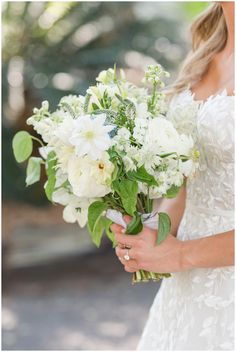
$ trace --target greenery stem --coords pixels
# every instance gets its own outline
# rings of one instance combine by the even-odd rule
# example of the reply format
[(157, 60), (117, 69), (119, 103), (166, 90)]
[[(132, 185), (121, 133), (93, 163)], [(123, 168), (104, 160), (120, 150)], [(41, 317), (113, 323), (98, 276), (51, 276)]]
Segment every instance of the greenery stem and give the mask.
[(36, 141), (43, 147), (45, 146), (41, 140), (36, 137), (35, 137), (31, 135), (31, 138)]

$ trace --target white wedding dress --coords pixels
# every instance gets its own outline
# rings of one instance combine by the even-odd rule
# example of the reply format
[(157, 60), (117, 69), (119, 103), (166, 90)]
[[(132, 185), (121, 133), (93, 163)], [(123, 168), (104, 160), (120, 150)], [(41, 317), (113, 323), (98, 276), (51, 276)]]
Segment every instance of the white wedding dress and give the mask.
[[(234, 96), (227, 96), (226, 91), (210, 97), (205, 101), (195, 101), (192, 92), (187, 89), (173, 98), (170, 107), (169, 116), (181, 132), (188, 132), (193, 134), (201, 154), (200, 159), (200, 167), (194, 178), (187, 181), (187, 195), (185, 211), (177, 235), (178, 239), (185, 241), (225, 232), (234, 229)], [(148, 319), (138, 346), (138, 350), (227, 350), (234, 350), (234, 281), (233, 276), (234, 270), (232, 266), (228, 267), (194, 269), (186, 272), (174, 273), (170, 279), (164, 279), (151, 308)], [(187, 120), (190, 109), (193, 113), (194, 118)]]

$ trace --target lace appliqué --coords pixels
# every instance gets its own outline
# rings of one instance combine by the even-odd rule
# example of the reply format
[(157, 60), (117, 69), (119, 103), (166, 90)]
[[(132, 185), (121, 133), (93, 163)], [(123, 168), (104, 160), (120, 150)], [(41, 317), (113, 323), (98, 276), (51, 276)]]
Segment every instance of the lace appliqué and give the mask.
[[(186, 240), (213, 235), (221, 232), (225, 232), (234, 228), (234, 218), (233, 214), (234, 206), (234, 97), (228, 97), (226, 91), (211, 97), (204, 102), (195, 101), (190, 90), (186, 90), (175, 97), (171, 103), (168, 115), (180, 133), (189, 133), (193, 135), (200, 152), (200, 167), (195, 177), (187, 181), (187, 193), (186, 208), (177, 235), (179, 239)], [(180, 273), (174, 273), (171, 279), (164, 280), (151, 308), (149, 318), (138, 346), (138, 350), (234, 350), (234, 305), (234, 267), (223, 267), (214, 269), (196, 269)]]

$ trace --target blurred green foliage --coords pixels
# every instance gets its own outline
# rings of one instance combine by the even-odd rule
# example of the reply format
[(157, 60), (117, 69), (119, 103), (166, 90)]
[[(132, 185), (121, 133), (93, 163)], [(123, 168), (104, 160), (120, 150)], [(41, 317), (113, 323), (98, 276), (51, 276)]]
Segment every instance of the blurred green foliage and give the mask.
[(83, 93), (94, 80), (100, 70), (113, 66), (116, 61), (118, 67), (122, 67), (131, 72), (133, 79), (149, 63), (154, 60), (162, 64), (167, 70), (175, 71), (189, 49), (189, 38), (188, 27), (192, 19), (209, 4), (205, 2), (75, 2), (43, 2), (37, 1), (23, 2), (4, 2), (2, 18), (3, 28), (3, 60), (2, 75), (3, 109), (3, 197), (23, 200), (40, 204), (45, 202), (41, 184), (26, 190), (24, 182), (25, 165), (18, 165), (15, 161), (12, 154), (11, 141), (15, 132), (20, 129), (29, 129), (25, 124), (26, 118), (30, 116), (34, 106), (39, 106), (42, 100), (48, 100), (53, 110), (60, 98), (65, 95), (71, 93), (75, 94)]

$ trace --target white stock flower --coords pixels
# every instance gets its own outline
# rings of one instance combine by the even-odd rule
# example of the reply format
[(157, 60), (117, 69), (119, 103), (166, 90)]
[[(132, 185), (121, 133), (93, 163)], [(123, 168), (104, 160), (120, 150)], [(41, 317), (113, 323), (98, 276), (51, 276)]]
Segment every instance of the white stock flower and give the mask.
[(63, 169), (59, 167), (58, 169), (57, 167), (56, 174), (56, 179), (55, 188), (57, 188), (61, 186), (61, 185), (67, 181), (67, 175), (68, 174), (64, 173), (64, 169)]
[(75, 120), (69, 115), (68, 114), (67, 118), (62, 121), (57, 127), (53, 133), (57, 138), (63, 145), (71, 146), (72, 145), (70, 141), (71, 135), (72, 135), (74, 130), (75, 130)]
[(116, 135), (112, 138), (112, 144), (115, 145), (117, 150), (121, 151), (126, 149), (130, 144), (130, 136), (131, 136), (130, 132), (127, 128), (123, 127), (119, 129)]
[(52, 150), (53, 152), (53, 147), (43, 146), (45, 147), (42, 147), (38, 148), (40, 156), (44, 159), (46, 160), (48, 155)]
[(78, 95), (67, 95), (69, 96), (64, 96), (60, 101), (59, 105), (62, 106), (66, 104), (70, 106), (76, 115), (78, 114), (82, 114), (83, 112), (84, 105), (85, 101), (85, 97), (81, 95), (77, 96)]
[(56, 127), (57, 127), (57, 123), (56, 123), (48, 117), (38, 121), (31, 118), (30, 117), (27, 121), (28, 124), (33, 125), (34, 130), (40, 135), (41, 135), (43, 140), (45, 143), (49, 143), (52, 141), (53, 137), (53, 133)]
[(139, 159), (138, 164), (139, 167), (143, 165), (148, 172), (152, 174), (153, 173), (153, 169), (160, 164), (162, 159), (157, 154), (155, 148), (155, 146), (148, 144), (150, 143), (145, 143), (139, 151), (139, 155), (140, 155)]
[(122, 159), (124, 163), (125, 167), (125, 169), (127, 172), (130, 171), (136, 170), (137, 167), (136, 166), (134, 162), (131, 158), (126, 155), (126, 157), (125, 155)]
[(85, 155), (89, 156), (93, 159), (98, 159), (102, 156), (103, 151), (108, 150), (111, 145), (111, 140), (108, 133), (115, 127), (110, 125), (105, 125), (106, 115), (104, 114), (99, 115), (99, 116), (92, 118), (88, 115), (82, 116), (77, 119), (74, 123), (74, 130), (69, 140), (71, 144), (75, 146), (76, 150), (76, 154), (81, 157)]
[(133, 132), (133, 136), (139, 144), (143, 144), (145, 139), (146, 131), (147, 133), (148, 120), (140, 117), (135, 120), (135, 126)]
[(136, 119), (148, 119), (150, 117), (150, 113), (148, 111), (148, 107), (146, 102), (140, 102), (142, 103), (137, 103), (135, 104), (136, 108)]

